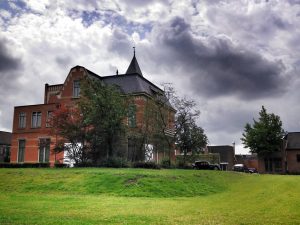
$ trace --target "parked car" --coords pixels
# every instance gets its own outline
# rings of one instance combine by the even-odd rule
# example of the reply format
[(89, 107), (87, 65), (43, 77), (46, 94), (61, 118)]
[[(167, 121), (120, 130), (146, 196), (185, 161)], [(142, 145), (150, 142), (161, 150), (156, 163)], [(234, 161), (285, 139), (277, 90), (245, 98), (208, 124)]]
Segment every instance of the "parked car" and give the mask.
[(257, 169), (255, 168), (248, 168), (248, 172), (251, 173), (258, 173)]
[(233, 171), (241, 172), (250, 173), (258, 173), (257, 169), (255, 168), (249, 168), (247, 167), (243, 164), (235, 164), (233, 168)]
[(216, 164), (211, 164), (207, 161), (195, 161), (194, 165), (193, 163), (192, 166), (194, 169), (209, 170), (220, 170), (220, 166)]

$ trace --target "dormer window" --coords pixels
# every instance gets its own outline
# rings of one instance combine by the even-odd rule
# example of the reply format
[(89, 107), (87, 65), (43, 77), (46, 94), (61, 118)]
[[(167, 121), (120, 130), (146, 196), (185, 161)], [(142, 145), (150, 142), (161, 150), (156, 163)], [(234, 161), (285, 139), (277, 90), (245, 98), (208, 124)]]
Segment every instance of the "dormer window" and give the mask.
[(80, 81), (79, 80), (75, 80), (74, 82), (73, 80), (73, 96), (74, 98), (78, 98), (80, 95)]

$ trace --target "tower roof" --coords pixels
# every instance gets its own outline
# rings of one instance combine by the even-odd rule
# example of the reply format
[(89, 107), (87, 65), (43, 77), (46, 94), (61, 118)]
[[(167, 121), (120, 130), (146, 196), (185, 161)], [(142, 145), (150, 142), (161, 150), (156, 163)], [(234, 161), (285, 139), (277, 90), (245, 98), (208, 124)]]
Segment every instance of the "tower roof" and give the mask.
[(132, 74), (136, 73), (142, 76), (142, 73), (136, 58), (135, 55), (135, 46), (134, 48), (134, 55), (128, 68), (126, 72), (126, 74)]

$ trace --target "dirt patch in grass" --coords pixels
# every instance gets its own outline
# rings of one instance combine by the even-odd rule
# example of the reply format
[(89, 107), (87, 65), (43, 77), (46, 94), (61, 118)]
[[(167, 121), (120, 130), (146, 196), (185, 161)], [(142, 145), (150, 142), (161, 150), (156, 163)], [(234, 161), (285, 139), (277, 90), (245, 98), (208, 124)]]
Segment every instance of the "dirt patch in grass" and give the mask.
[(137, 185), (139, 180), (142, 178), (147, 177), (144, 175), (138, 175), (132, 178), (127, 179), (124, 183), (124, 184), (126, 187), (130, 186)]

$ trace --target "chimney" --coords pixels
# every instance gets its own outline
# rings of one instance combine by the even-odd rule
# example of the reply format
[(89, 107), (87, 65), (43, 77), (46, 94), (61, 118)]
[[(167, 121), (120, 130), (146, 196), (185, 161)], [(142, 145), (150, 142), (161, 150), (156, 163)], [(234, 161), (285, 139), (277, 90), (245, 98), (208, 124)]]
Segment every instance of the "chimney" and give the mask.
[(48, 88), (49, 84), (47, 82), (45, 85), (44, 99), (44, 104), (47, 104)]

